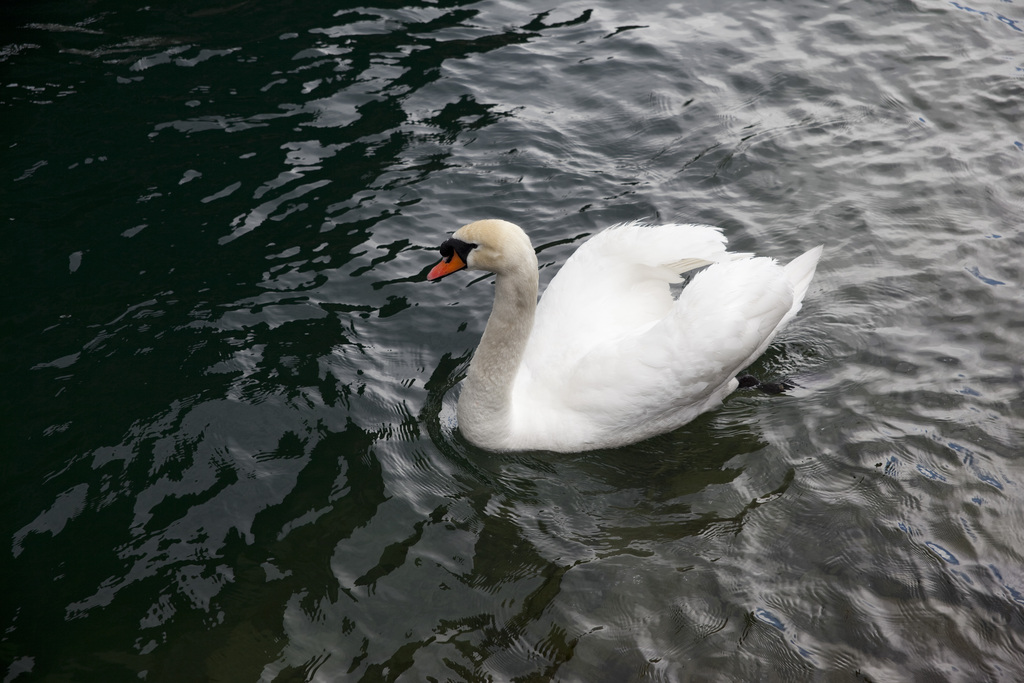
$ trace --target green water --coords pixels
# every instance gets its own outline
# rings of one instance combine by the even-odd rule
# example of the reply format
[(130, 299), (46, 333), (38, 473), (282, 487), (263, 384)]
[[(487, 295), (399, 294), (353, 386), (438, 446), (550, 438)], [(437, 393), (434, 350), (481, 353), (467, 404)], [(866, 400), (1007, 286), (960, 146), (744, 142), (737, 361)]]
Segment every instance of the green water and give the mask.
[[(542, 5), (526, 2), (128, 4), (104, 1), (5, 4), (0, 10), (0, 312), (1, 545), (0, 671), (6, 681), (1018, 681), (1024, 674), (1024, 371), (1021, 217), (1024, 213), (1024, 20), (1019, 3), (903, 2), (661, 2)], [(640, 219), (721, 224), (734, 248), (788, 259), (821, 242), (827, 247), (803, 311), (751, 371), (798, 385), (783, 397), (741, 393), (677, 432), (629, 448), (578, 455), (484, 453), (461, 440), (454, 421), (456, 389), (491, 308), (491, 279), (424, 280), (440, 242), (456, 227), (483, 216), (510, 219), (527, 229), (540, 253), (542, 287), (584, 237), (618, 221)]]

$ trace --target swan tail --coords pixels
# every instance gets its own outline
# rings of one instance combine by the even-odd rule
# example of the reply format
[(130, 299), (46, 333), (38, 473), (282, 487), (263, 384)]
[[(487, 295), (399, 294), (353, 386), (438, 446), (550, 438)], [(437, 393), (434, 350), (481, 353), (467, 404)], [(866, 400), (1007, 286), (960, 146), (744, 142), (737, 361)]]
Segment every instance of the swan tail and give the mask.
[(784, 267), (784, 273), (793, 291), (792, 304), (790, 309), (779, 323), (777, 330), (781, 330), (802, 308), (802, 303), (816, 270), (817, 265), (823, 250), (823, 245), (819, 245), (796, 258)]
[(798, 303), (803, 299), (815, 273), (817, 264), (823, 251), (823, 245), (819, 245), (796, 258), (784, 267), (786, 277), (792, 285), (794, 293), (794, 301)]

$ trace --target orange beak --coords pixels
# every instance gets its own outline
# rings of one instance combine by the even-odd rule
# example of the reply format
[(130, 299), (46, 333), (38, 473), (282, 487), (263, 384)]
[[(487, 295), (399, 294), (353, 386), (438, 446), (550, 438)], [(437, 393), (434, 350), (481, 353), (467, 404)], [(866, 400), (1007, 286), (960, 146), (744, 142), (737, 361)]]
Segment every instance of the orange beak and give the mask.
[(440, 279), (462, 269), (466, 268), (466, 264), (457, 253), (453, 253), (449, 259), (443, 259), (431, 269), (427, 277), (431, 281)]

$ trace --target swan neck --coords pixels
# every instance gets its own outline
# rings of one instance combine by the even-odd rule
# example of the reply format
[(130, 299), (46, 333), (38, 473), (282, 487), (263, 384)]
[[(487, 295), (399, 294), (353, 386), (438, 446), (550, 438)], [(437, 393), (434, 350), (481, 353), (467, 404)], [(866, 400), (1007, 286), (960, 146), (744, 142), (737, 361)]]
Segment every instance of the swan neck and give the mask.
[(513, 388), (532, 329), (537, 305), (538, 275), (535, 258), (527, 267), (498, 274), (496, 280), (494, 304), (484, 332), (470, 365), (460, 398), (458, 413), (460, 429), (471, 442), (492, 447), (508, 440), (512, 433), (513, 408), (512, 404)]

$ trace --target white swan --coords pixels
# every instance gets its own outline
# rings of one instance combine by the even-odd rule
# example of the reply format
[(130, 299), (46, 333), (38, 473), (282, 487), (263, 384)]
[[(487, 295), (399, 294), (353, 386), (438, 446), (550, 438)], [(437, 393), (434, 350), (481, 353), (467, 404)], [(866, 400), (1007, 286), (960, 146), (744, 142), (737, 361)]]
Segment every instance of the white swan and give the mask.
[[(440, 246), (442, 260), (427, 274), (431, 281), (465, 268), (496, 273), (494, 307), (465, 379), (457, 409), (458, 427), (468, 441), (485, 449), (499, 451), (533, 449), (572, 452), (626, 445), (679, 427), (717, 405), (739, 385), (735, 375), (761, 355), (784, 325), (798, 312), (823, 249), (818, 245), (782, 268), (773, 259), (727, 252), (721, 230), (710, 226), (673, 224), (654, 226), (630, 223), (608, 228), (580, 246), (555, 275), (538, 306), (538, 259), (523, 229), (503, 220), (482, 220), (462, 227)], [(682, 281), (680, 274), (706, 265), (674, 300), (668, 285)]]

